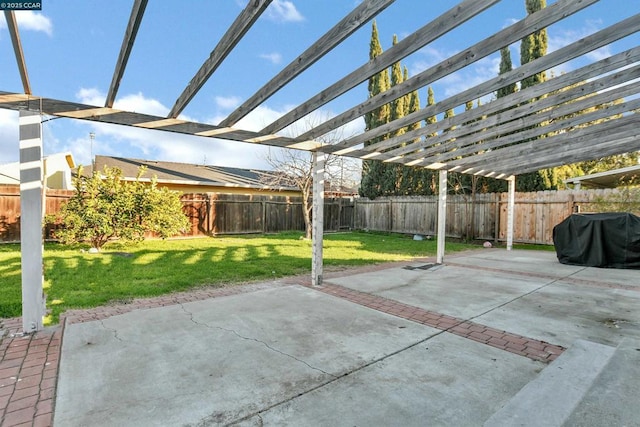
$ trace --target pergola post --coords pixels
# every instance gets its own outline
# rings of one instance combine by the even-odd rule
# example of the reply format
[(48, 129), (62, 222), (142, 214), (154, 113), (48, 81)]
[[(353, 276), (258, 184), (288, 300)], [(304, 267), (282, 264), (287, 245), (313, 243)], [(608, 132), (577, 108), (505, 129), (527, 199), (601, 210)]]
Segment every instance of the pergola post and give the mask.
[(43, 329), (43, 318), (45, 311), (43, 289), (43, 241), (42, 230), (43, 208), (43, 175), (41, 117), (39, 113), (21, 110), (19, 114), (20, 182), (20, 215), (22, 290), (22, 313), (23, 333), (30, 333)]
[(508, 195), (507, 218), (507, 250), (512, 250), (513, 244), (514, 217), (515, 195), (515, 176), (511, 176), (507, 179), (508, 183)]
[(312, 216), (312, 286), (318, 286), (322, 285), (323, 268), (323, 240), (324, 198), (325, 172), (325, 153), (312, 152), (313, 172), (313, 193)]
[(436, 264), (442, 264), (444, 259), (445, 245), (446, 219), (446, 210), (447, 188), (447, 169), (443, 169), (439, 171), (439, 190), (438, 207), (437, 230), (437, 247)]

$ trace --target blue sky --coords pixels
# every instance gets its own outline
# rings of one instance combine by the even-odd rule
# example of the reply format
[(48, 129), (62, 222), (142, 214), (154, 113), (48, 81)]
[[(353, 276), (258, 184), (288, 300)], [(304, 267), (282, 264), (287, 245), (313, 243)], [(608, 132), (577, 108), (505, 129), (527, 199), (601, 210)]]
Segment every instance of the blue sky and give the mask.
[[(131, 9), (131, 1), (95, 0), (43, 0), (42, 12), (20, 11), (16, 13), (32, 89), (34, 95), (103, 106)], [(165, 116), (224, 32), (246, 4), (246, 0), (189, 0), (178, 2), (151, 0), (148, 5), (116, 101), (115, 108)], [(186, 108), (181, 117), (190, 120), (216, 124), (348, 13), (359, 2), (352, 0), (274, 0), (270, 7)], [(265, 147), (66, 119), (56, 119), (43, 124), (44, 154), (72, 151), (77, 163), (89, 164), (91, 149), (89, 133), (94, 132), (93, 154), (251, 168), (268, 168)], [(258, 130), (367, 61), (371, 27), (369, 23), (239, 123), (236, 127)], [(403, 61), (412, 76), (468, 47), (525, 16), (524, 0), (505, 0)], [(602, 0), (595, 5), (548, 28), (550, 50), (556, 49), (640, 11), (639, 0)], [(427, 2), (420, 0), (398, 0), (376, 17), (383, 49), (389, 49), (394, 33), (401, 39), (459, 3), (454, 0)], [(495, 54), (432, 85), (438, 101), (497, 75), (499, 55)], [(0, 91), (23, 92), (3, 13), (0, 17)], [(19, 160), (17, 113), (0, 109), (0, 164)], [(368, 91), (365, 83), (323, 107), (309, 120), (317, 122), (365, 100)], [(554, 73), (571, 70), (582, 64), (640, 44), (638, 34), (604, 48), (592, 55), (561, 66)], [(363, 131), (364, 123), (359, 120), (348, 125), (341, 133), (348, 136)], [(511, 49), (514, 66), (519, 64), (519, 45), (512, 45)], [(426, 106), (425, 88), (420, 91), (421, 105)], [(305, 128), (302, 122), (295, 129)]]

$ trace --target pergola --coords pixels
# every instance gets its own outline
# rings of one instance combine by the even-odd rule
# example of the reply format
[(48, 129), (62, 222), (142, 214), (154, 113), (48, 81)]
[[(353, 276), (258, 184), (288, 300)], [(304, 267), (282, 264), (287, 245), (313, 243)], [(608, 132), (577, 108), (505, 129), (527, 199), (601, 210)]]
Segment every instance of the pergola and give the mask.
[[(361, 65), (259, 131), (248, 131), (233, 127), (244, 117), (258, 107), (390, 5), (395, 0), (363, 0), (348, 14), (217, 125), (181, 120), (180, 114), (270, 4), (272, 0), (251, 0), (231, 25), (178, 98), (167, 117), (162, 117), (114, 109), (114, 103), (148, 0), (134, 0), (131, 13), (104, 106), (98, 106), (42, 97), (32, 94), (14, 13), (5, 11), (24, 93), (0, 92), (0, 108), (20, 111), (20, 128), (23, 325), (25, 333), (41, 329), (44, 304), (42, 293), (42, 160), (41, 115), (47, 115), (292, 149), (311, 151), (314, 163), (312, 280), (315, 286), (322, 283), (322, 257), (324, 165), (326, 155), (337, 155), (439, 170), (439, 200), (437, 262), (443, 263), (447, 185), (447, 172), (452, 171), (507, 180), (509, 184), (507, 248), (512, 246), (513, 211), (516, 175), (561, 165), (640, 150), (640, 116), (634, 112), (640, 108), (640, 46), (597, 60), (587, 60), (588, 65), (431, 125), (374, 143), (368, 142), (450, 109), (491, 94), (503, 87), (576, 58), (590, 58), (589, 54), (617, 40), (633, 35), (640, 30), (640, 17), (633, 2), (625, 3), (630, 15), (625, 19), (535, 60), (389, 123), (333, 144), (320, 143), (320, 137), (390, 102), (447, 76), (583, 9), (594, 5), (598, 0), (559, 0), (542, 10), (522, 19), (380, 94), (355, 105), (295, 136), (283, 136), (278, 132), (364, 82), (372, 76), (433, 42), (482, 12), (496, 5), (501, 0), (465, 0), (403, 39), (376, 58)], [(607, 103), (608, 108), (594, 108), (583, 114), (573, 114)], [(616, 0), (604, 0), (612, 7), (622, 7)], [(434, 137), (424, 137), (446, 129), (455, 129)]]

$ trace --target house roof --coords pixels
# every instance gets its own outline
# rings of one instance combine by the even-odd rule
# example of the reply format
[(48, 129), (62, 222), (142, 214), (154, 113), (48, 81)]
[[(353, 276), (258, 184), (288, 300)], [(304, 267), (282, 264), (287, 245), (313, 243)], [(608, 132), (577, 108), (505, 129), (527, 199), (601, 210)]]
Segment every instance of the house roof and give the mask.
[[(621, 8), (617, 0), (602, 0), (612, 8), (618, 8), (622, 16), (618, 22), (576, 41), (563, 41), (553, 52), (498, 76), (480, 78), (478, 83), (418, 111), (334, 144), (321, 142), (322, 136), (391, 102), (442, 79), (454, 77), (457, 71), (497, 53), (502, 48), (517, 42), (539, 30), (557, 24), (584, 9), (592, 7), (598, 0), (560, 0), (505, 27), (496, 26), (496, 32), (487, 38), (477, 37), (467, 48), (459, 50), (389, 90), (338, 111), (336, 115), (292, 136), (282, 136), (279, 132), (349, 91), (356, 90), (366, 80), (443, 37), (466, 31), (465, 23), (493, 7), (500, 7), (499, 0), (464, 0), (403, 39), (377, 57), (354, 69), (259, 131), (249, 131), (235, 127), (239, 120), (265, 103), (273, 95), (303, 73), (314, 72), (312, 65), (339, 46), (356, 31), (388, 7), (411, 8), (415, 4), (380, 0), (354, 2), (354, 9), (338, 22), (327, 23), (330, 30), (271, 78), (260, 69), (251, 74), (251, 80), (268, 81), (217, 125), (186, 120), (178, 116), (224, 61), (263, 14), (271, 0), (251, 1), (232, 23), (177, 100), (167, 117), (117, 110), (113, 106), (128, 60), (133, 48), (147, 2), (138, 0), (134, 3), (104, 107), (32, 95), (15, 17), (6, 14), (25, 93), (0, 92), (0, 108), (32, 111), (55, 116), (244, 142), (328, 153), (424, 168), (503, 178), (547, 168), (640, 150), (640, 83), (640, 45), (617, 53), (610, 48), (618, 40), (636, 36), (640, 29), (640, 15), (634, 7)], [(475, 100), (489, 97), (499, 89), (579, 58), (588, 65), (550, 78), (545, 82), (525, 89), (411, 132), (399, 132), (408, 126)], [(348, 49), (335, 49), (343, 55), (351, 55)], [(381, 135), (399, 135), (380, 141)], [(96, 64), (95, 69), (102, 69), (109, 64)], [(384, 13), (377, 23), (384, 23)]]
[(564, 180), (565, 183), (572, 184), (577, 188), (583, 185), (587, 187), (596, 188), (614, 188), (620, 186), (621, 182), (633, 179), (637, 180), (640, 175), (640, 165), (636, 165), (628, 167), (621, 168), (608, 171), (571, 178)]
[(95, 167), (99, 172), (106, 166), (119, 168), (126, 178), (133, 179), (137, 176), (138, 170), (142, 165), (148, 169), (142, 179), (149, 179), (154, 175), (160, 183), (168, 183), (180, 185), (199, 185), (256, 189), (298, 191), (297, 188), (285, 186), (269, 185), (269, 178), (274, 176), (277, 172), (252, 169), (244, 169), (229, 167), (161, 161), (135, 159), (96, 155), (95, 160)]

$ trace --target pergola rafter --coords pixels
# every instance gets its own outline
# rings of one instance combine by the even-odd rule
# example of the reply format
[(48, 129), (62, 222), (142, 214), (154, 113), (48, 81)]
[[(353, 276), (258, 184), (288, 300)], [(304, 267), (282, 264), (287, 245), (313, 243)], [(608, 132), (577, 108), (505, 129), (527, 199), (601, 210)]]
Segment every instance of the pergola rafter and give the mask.
[(218, 124), (223, 127), (232, 126), (269, 98), (288, 83), (329, 52), (354, 32), (396, 0), (365, 0), (330, 30), (321, 37), (311, 46), (284, 68), (274, 77), (246, 101), (235, 110), (225, 119)]
[(136, 36), (144, 14), (148, 0), (134, 0), (129, 22), (126, 29), (121, 48), (116, 64), (110, 87), (106, 97), (105, 106), (109, 108), (113, 107), (120, 83), (124, 73), (129, 57), (134, 45)]
[(176, 118), (183, 110), (229, 54), (244, 36), (270, 4), (273, 0), (256, 0), (248, 2), (245, 8), (232, 24), (220, 40), (218, 44), (176, 101), (168, 116), (170, 118)]
[[(501, 0), (466, 0), (459, 5), (451, 9), (436, 19), (402, 40), (374, 59), (359, 67), (346, 76), (311, 98), (263, 129), (262, 132), (271, 133), (279, 131), (312, 112), (383, 70), (412, 53), (447, 33)], [(328, 132), (321, 132), (317, 137)]]
[[(333, 117), (298, 134), (280, 135), (280, 131), (352, 90), (373, 76), (450, 33), (463, 30), (464, 24), (498, 4), (501, 0), (464, 0), (406, 37), (374, 59), (358, 66), (257, 132), (233, 127), (244, 117), (304, 73), (312, 73), (314, 64), (330, 54), (340, 56), (342, 44), (381, 11), (399, 5), (392, 0), (364, 0), (282, 69), (217, 125), (183, 120), (178, 117), (261, 17), (272, 0), (251, 0), (239, 14), (215, 46), (210, 55), (178, 97), (167, 117), (114, 109), (113, 105), (139, 30), (148, 0), (134, 0), (104, 107), (32, 95), (14, 12), (5, 12), (22, 83), (22, 90), (0, 91), (0, 108), (20, 111), (20, 144), (25, 153), (37, 153), (42, 146), (40, 126), (41, 114), (204, 137), (203, 145), (215, 139), (311, 151), (314, 159), (314, 207), (321, 212), (323, 165), (327, 153), (439, 170), (438, 262), (443, 262), (447, 172), (453, 171), (508, 180), (509, 186), (508, 224), (512, 224), (516, 175), (552, 167), (640, 150), (640, 44), (634, 40), (631, 48), (621, 53), (593, 55), (595, 51), (619, 40), (634, 37), (640, 32), (640, 15), (632, 2), (623, 10), (625, 18), (601, 30), (504, 74), (496, 76), (404, 117), (333, 144), (326, 144), (316, 139), (394, 100), (452, 75), (535, 32), (554, 24), (601, 1), (620, 8), (616, 0), (560, 0), (471, 45), (386, 91), (342, 110)], [(480, 98), (484, 99), (507, 85), (520, 82), (525, 77), (549, 70), (573, 59), (581, 60), (587, 64), (542, 83), (399, 136), (378, 140), (381, 135), (394, 135), (408, 126)], [(322, 280), (322, 224), (314, 214), (313, 283), (320, 284)], [(37, 207), (38, 160), (32, 160), (21, 166), (31, 180), (20, 195)], [(24, 264), (37, 279), (41, 261), (26, 259)], [(41, 233), (27, 233), (32, 241), (24, 246), (34, 250), (41, 241)], [(38, 313), (31, 312), (25, 330), (38, 323)], [(512, 245), (512, 231), (509, 225), (507, 232), (507, 248)], [(33, 227), (41, 223), (34, 214)], [(39, 305), (35, 299), (29, 310)]]
[[(501, 48), (509, 45), (529, 35), (538, 30), (554, 23), (598, 1), (599, 0), (585, 0), (581, 2), (570, 0), (560, 0), (550, 6), (530, 15), (493, 35), (464, 50), (397, 85), (357, 105), (304, 133), (298, 138), (305, 139), (311, 139), (321, 136), (398, 98), (428, 85), (439, 79), (445, 77), (494, 53)], [(466, 99), (461, 103), (454, 105), (459, 106), (470, 99)], [(269, 127), (265, 129), (274, 130)]]

